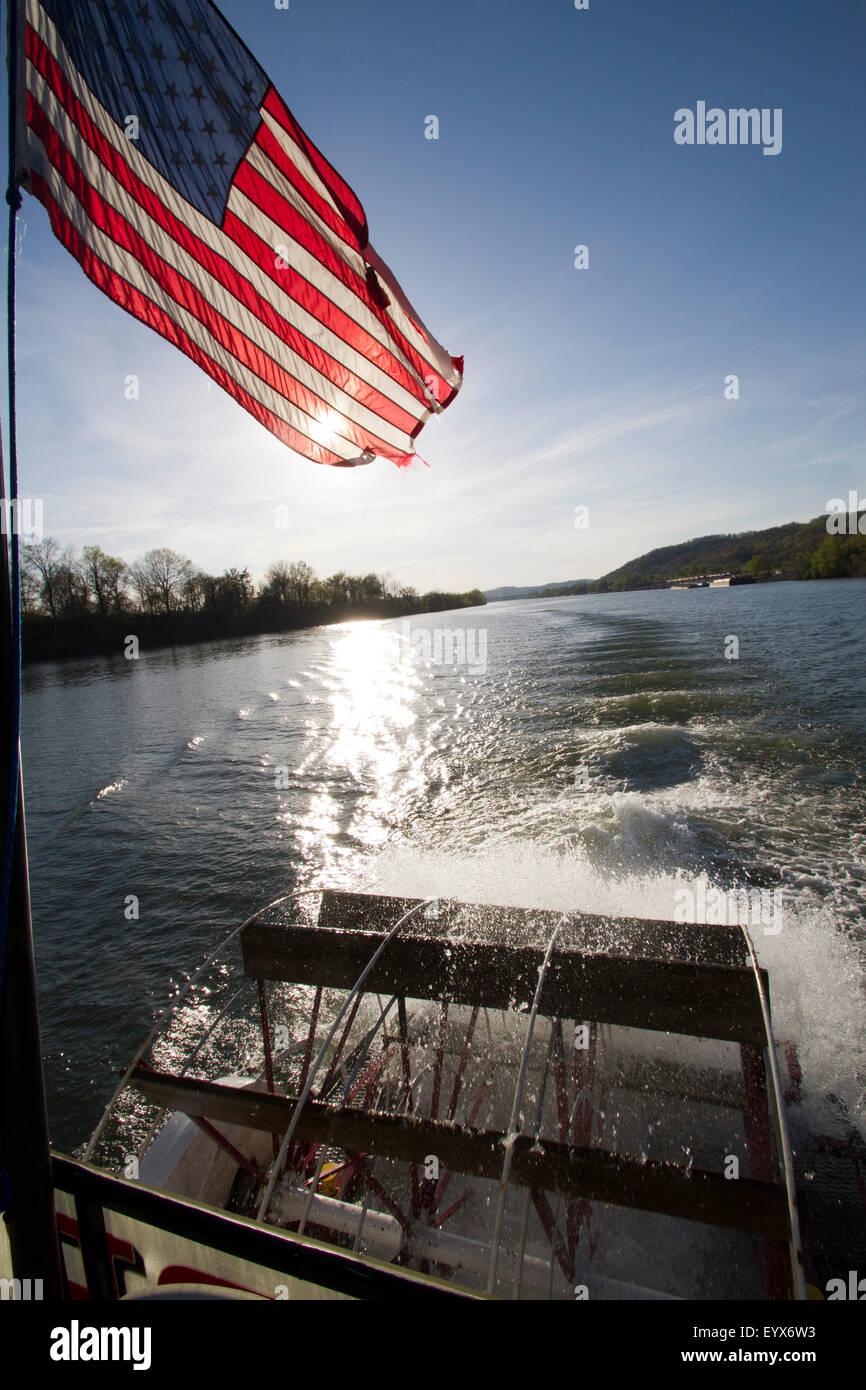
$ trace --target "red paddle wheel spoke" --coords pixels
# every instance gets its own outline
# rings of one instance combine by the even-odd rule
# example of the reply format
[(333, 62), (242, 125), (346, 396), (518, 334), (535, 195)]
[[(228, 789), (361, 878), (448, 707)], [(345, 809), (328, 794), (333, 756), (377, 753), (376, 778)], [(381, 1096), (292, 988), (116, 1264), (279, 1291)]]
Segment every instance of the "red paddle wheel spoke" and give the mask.
[(439, 1230), (451, 1216), (467, 1202), (469, 1194), (467, 1189), (442, 1215), (431, 1220), (430, 1224)]
[(372, 1192), (376, 1194), (389, 1211), (397, 1220), (406, 1234), (410, 1235), (412, 1231), (412, 1222), (371, 1171), (364, 1157), (348, 1149), (348, 1156)]
[(311, 1062), (317, 1023), (321, 1004), (323, 989), (321, 985), (316, 988), (312, 1013), (299, 1083), (299, 1093), (303, 1092), (306, 1082)]
[[(400, 995), (398, 1003), (399, 1032), (403, 1073), (405, 1102), (408, 1113), (414, 1113), (414, 1100), (412, 1087), (411, 1064), (408, 1042), (408, 1028), (405, 997)], [(421, 1208), (420, 1185), (417, 1168), (414, 1163), (410, 1165), (412, 1192), (412, 1205), (415, 1218), (419, 1216)]]
[[(488, 1081), (484, 1081), (480, 1091), (466, 1122), (469, 1127), (473, 1125), (483, 1101), (492, 1084)], [(442, 1198), (452, 1176), (451, 1170), (447, 1172), (441, 1177), (436, 1191), (433, 1210), (435, 1211), (441, 1203)]]
[[(557, 1017), (553, 1026), (554, 1073), (556, 1085), (557, 1110), (559, 1125), (559, 1136), (561, 1141), (568, 1143), (571, 1126), (571, 1118), (568, 1101), (568, 1089), (566, 1063), (563, 1039), (562, 1021)], [(582, 1214), (580, 1207), (572, 1196), (567, 1196), (566, 1201), (566, 1223), (568, 1250), (573, 1265), (579, 1237), (579, 1231)], [(579, 1080), (582, 1069), (582, 1059), (575, 1058), (576, 1085)]]
[[(466, 1035), (457, 1068), (447, 1113), (447, 1120), (452, 1123), (458, 1105), (464, 1073), (468, 1060), (480, 1009), (480, 1005), (475, 1005), (471, 1013)], [(430, 1224), (441, 1225), (448, 1215), (466, 1200), (468, 1193), (438, 1221), (434, 1219), (450, 1177), (450, 1172), (446, 1172), (433, 1187), (429, 1202)], [(484, 1084), (468, 1122), (472, 1124), (488, 1087)]]
[(531, 1194), (533, 1202), (547, 1236), (551, 1242), (558, 1262), (570, 1286), (573, 1278), (574, 1266), (572, 1258), (556, 1228), (556, 1222), (546, 1196), (543, 1192), (533, 1189)]
[(453, 1121), (455, 1115), (462, 1083), (463, 1076), (468, 1059), (472, 1040), (477, 1022), (480, 1005), (475, 1005), (472, 1011), (463, 1050), (459, 1061), (447, 1115), (448, 1121)]
[(361, 1002), (363, 995), (358, 992), (350, 1010), (336, 1050), (325, 1077), (318, 1091), (313, 1093), (319, 1098), (325, 1098), (341, 1060), (345, 1044)]

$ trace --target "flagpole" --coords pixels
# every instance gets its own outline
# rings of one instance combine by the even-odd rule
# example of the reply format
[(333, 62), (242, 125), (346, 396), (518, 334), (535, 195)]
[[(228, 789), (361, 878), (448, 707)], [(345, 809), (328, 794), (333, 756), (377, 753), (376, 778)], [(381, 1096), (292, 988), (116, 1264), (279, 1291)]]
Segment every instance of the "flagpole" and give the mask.
[(2, 526), (0, 553), (0, 793), (4, 806), (0, 900), (0, 1184), (0, 1192), (9, 1239), (13, 1278), (42, 1282), (42, 1296), (55, 1300), (64, 1297), (56, 1222), (35, 979), (19, 737), (20, 713), (20, 651), (17, 474), (15, 407), (15, 246), (19, 193), (16, 174), (16, 117), (19, 59), (17, 2), (8, 7), (9, 152), (7, 198), (9, 206), (7, 261), (7, 365), (8, 381), (9, 495), (7, 507), (5, 468), (0, 448), (0, 505), (9, 524)]

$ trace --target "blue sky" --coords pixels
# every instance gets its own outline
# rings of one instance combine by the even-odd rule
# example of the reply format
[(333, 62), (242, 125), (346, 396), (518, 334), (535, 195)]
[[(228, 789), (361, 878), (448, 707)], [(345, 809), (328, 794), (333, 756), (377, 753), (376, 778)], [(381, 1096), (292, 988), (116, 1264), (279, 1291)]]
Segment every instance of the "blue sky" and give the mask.
[[(423, 589), (483, 587), (594, 577), (653, 547), (708, 533), (742, 530), (818, 515), (831, 497), (866, 492), (864, 457), (864, 66), (866, 11), (861, 2), (591, 0), (585, 12), (568, 0), (442, 0), (435, 7), (395, 0), (291, 0), (287, 11), (260, 0), (227, 0), (221, 7), (310, 135), (355, 190), (366, 208), (371, 238), (438, 339), (467, 362), (462, 393), (420, 436), (419, 451), (431, 466), (402, 472), (384, 460), (354, 471), (319, 468), (281, 446), (183, 356), (100, 295), (51, 235), (43, 207), (26, 195), (19, 230), (19, 448), (23, 495), (44, 498), (46, 531), (76, 548), (93, 541), (130, 561), (151, 546), (169, 544), (212, 572), (244, 563), (258, 577), (273, 559), (307, 559), (319, 573), (377, 570)], [(710, 106), (783, 109), (782, 151), (765, 157), (760, 146), (677, 146), (673, 113), (700, 101)], [(138, 401), (123, 398), (128, 373), (141, 379)], [(575, 245), (589, 246), (589, 269), (574, 269)], [(739, 400), (723, 397), (728, 374), (739, 376)], [(425, 140), (425, 117), (439, 118), (439, 140)], [(577, 505), (589, 507), (588, 529), (573, 525)]]

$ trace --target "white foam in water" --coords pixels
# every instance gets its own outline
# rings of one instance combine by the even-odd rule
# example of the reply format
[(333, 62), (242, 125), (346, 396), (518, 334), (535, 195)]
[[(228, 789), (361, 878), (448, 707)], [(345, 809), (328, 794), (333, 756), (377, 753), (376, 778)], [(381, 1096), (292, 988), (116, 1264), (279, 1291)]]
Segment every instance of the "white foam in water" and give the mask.
[(762, 933), (759, 927), (750, 932), (761, 965), (769, 971), (773, 1027), (777, 1039), (795, 1041), (804, 1078), (804, 1106), (810, 1127), (817, 1132), (833, 1128), (833, 1118), (823, 1098), (832, 1093), (844, 1103), (851, 1123), (866, 1137), (866, 1000), (863, 990), (863, 966), (856, 945), (841, 932), (831, 913), (805, 904), (785, 911), (783, 928), (777, 937)]
[[(795, 1042), (803, 1075), (803, 1108), (808, 1127), (817, 1132), (833, 1131), (839, 1115), (828, 1106), (826, 1096), (837, 1096), (848, 1110), (848, 1119), (866, 1135), (866, 1002), (863, 991), (863, 967), (855, 944), (843, 935), (829, 911), (793, 901), (786, 892), (782, 931), (775, 935), (765, 934), (761, 925), (750, 925), (750, 934), (761, 965), (768, 970), (774, 1031), (779, 1044)], [(615, 875), (595, 869), (582, 853), (559, 854), (520, 842), (497, 845), (477, 854), (458, 856), (406, 846), (388, 846), (376, 861), (366, 885), (368, 891), (402, 896), (453, 898), (468, 902), (673, 920), (678, 892), (686, 887), (696, 890), (698, 881), (677, 872)]]
[(114, 793), (122, 790), (128, 785), (128, 779), (124, 778), (118, 778), (117, 780), (107, 785), (97, 792), (95, 800), (102, 800)]

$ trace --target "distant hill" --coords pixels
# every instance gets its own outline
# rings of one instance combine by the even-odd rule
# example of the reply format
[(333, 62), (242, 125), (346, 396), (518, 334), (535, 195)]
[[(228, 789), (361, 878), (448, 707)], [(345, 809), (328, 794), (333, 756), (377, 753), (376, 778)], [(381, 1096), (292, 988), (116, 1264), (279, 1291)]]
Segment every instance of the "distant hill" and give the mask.
[(655, 549), (604, 575), (593, 587), (597, 591), (621, 590), (662, 585), (676, 578), (740, 572), (767, 578), (780, 571), (799, 579), (866, 576), (866, 534), (828, 534), (826, 515), (804, 523), (791, 522), (780, 526), (730, 535), (710, 535)]
[(532, 597), (548, 596), (560, 592), (588, 592), (595, 581), (588, 579), (583, 579), (547, 585), (540, 585), (525, 587), (506, 586), (484, 591), (485, 596), (490, 602), (521, 599)]
[[(853, 534), (828, 533), (826, 514), (802, 523), (792, 522), (762, 530), (705, 536), (652, 550), (595, 580), (577, 580), (554, 584), (524, 587), (504, 587), (483, 591), (487, 600), (494, 601), (661, 587), (678, 578), (745, 573), (758, 579), (779, 576), (800, 579), (866, 577), (866, 511), (859, 516), (859, 529)], [(854, 516), (838, 518), (841, 525), (854, 529)]]

